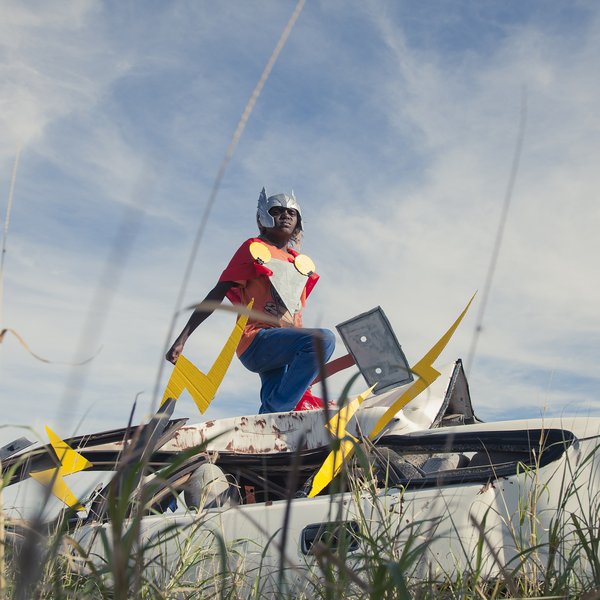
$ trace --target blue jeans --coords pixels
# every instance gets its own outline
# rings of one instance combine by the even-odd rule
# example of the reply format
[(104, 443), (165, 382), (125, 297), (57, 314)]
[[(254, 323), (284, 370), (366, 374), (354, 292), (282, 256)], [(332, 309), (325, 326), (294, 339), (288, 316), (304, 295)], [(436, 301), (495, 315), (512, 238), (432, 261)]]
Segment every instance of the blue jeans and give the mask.
[(322, 344), (324, 362), (328, 361), (335, 348), (335, 335), (326, 329), (278, 328), (267, 328), (259, 331), (246, 351), (240, 356), (240, 360), (247, 369), (260, 375), (262, 385), (260, 394), (261, 402), (259, 413), (285, 412), (293, 410), (319, 372), (318, 357), (314, 341), (315, 337), (319, 338)]

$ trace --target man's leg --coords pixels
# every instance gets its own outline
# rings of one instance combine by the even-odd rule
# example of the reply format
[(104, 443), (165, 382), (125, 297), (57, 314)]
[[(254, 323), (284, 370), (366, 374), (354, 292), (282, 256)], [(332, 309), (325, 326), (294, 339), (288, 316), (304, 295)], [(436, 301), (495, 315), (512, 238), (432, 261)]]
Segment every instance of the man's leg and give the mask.
[(285, 375), (288, 368), (287, 365), (283, 367), (266, 371), (262, 371), (258, 373), (261, 380), (261, 389), (260, 391), (261, 405), (259, 409), (259, 413), (283, 412), (284, 411), (272, 406), (272, 398), (276, 393), (277, 389)]
[(321, 344), (324, 363), (328, 360), (335, 347), (335, 337), (331, 331), (323, 329), (274, 328), (261, 330), (248, 349), (239, 359), (250, 370), (260, 374), (263, 387), (261, 391), (261, 413), (292, 411), (319, 371), (319, 356), (315, 344)]

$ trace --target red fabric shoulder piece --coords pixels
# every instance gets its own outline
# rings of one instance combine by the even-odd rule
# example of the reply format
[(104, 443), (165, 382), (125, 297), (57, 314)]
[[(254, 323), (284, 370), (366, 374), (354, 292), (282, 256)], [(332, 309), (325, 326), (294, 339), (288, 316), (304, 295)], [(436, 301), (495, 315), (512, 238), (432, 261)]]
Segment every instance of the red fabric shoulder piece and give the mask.
[(266, 266), (267, 265), (256, 263), (255, 261), (254, 267), (257, 272), (257, 273), (265, 275), (270, 278), (273, 274), (273, 271)]
[[(258, 264), (252, 256), (249, 249), (251, 242), (260, 241), (259, 238), (250, 238), (243, 243), (235, 253), (229, 263), (220, 276), (219, 282), (226, 281), (231, 281), (236, 282), (245, 281), (263, 276), (268, 276), (272, 275), (272, 271), (265, 266)], [(233, 287), (227, 292), (226, 297), (234, 304), (239, 304), (242, 302), (240, 289)]]
[(319, 279), (319, 275), (318, 274), (313, 272), (308, 278), (305, 287), (305, 293), (307, 299), (309, 295)]
[(242, 281), (259, 277), (254, 266), (255, 262), (249, 251), (249, 245), (256, 239), (248, 239), (240, 246), (231, 259), (229, 263), (220, 276), (219, 281)]

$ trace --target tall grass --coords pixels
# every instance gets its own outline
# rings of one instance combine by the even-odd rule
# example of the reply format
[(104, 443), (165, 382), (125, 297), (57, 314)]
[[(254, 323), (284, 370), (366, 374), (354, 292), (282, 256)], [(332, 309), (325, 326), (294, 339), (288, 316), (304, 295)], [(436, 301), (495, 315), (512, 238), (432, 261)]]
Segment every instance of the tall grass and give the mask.
[[(445, 511), (442, 491), (430, 502), (431, 512), (407, 517), (416, 493), (392, 487), (388, 474), (376, 474), (378, 448), (365, 442), (357, 447), (355, 457), (336, 484), (348, 487), (330, 495), (327, 521), (331, 524), (304, 559), (292, 556), (284, 536), (292, 536), (289, 512), (316, 500), (288, 498), (283, 533), (275, 528), (265, 545), (241, 532), (235, 539), (221, 527), (218, 511), (184, 512), (174, 515), (151, 514), (151, 500), (160, 486), (164, 486), (177, 465), (171, 465), (139, 485), (139, 470), (129, 469), (119, 488), (111, 487), (106, 506), (109, 526), (93, 526), (82, 541), (71, 527), (73, 511), (65, 511), (51, 523), (17, 523), (5, 518), (6, 538), (2, 545), (6, 578), (2, 590), (4, 599), (134, 598), (163, 600), (178, 598), (280, 598), (336, 600), (346, 598), (400, 599), (407, 598), (600, 598), (600, 495), (587, 493), (599, 489), (597, 446), (583, 456), (577, 447), (562, 456), (566, 469), (546, 465), (561, 475), (559, 492), (554, 499), (540, 465), (521, 466), (515, 479), (518, 488), (509, 498), (496, 482), (496, 501), (478, 515), (470, 515), (474, 540), (458, 539), (453, 568), (441, 567), (434, 550), (448, 535), (461, 536), (456, 515)], [(350, 515), (358, 525), (354, 531), (340, 524), (348, 521)], [(505, 536), (498, 537), (499, 525)]]

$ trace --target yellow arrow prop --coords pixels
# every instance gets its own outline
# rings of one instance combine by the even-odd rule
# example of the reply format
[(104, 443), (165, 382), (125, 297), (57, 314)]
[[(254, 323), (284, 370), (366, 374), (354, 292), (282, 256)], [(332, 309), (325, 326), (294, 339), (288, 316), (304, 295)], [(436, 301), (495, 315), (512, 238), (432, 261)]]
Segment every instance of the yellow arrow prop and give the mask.
[(370, 394), (376, 385), (374, 385), (355, 398), (334, 415), (330, 421), (326, 424), (326, 428), (338, 438), (340, 442), (338, 449), (330, 452), (319, 470), (313, 479), (313, 483), (308, 497), (313, 497), (322, 491), (335, 477), (341, 469), (343, 462), (353, 449), (358, 440), (346, 431), (347, 424), (353, 416), (360, 405)]
[[(178, 399), (184, 389), (188, 390), (201, 413), (205, 412), (216, 394), (229, 367), (244, 330), (249, 315), (241, 315), (237, 320), (232, 332), (213, 365), (207, 374), (203, 373), (192, 363), (182, 355), (178, 358), (168, 383), (162, 399), (161, 405), (169, 398)], [(253, 299), (246, 308), (251, 309), (253, 303)]]
[(93, 464), (80, 454), (74, 450), (47, 426), (45, 428), (52, 446), (61, 466), (57, 468), (53, 468), (42, 471), (30, 473), (30, 476), (44, 485), (47, 485), (53, 482), (52, 493), (60, 500), (68, 506), (77, 510), (83, 510), (83, 507), (78, 499), (73, 494), (64, 481), (63, 477), (83, 470), (91, 467)]
[[(463, 311), (449, 329), (415, 366), (410, 370), (419, 377), (413, 384), (396, 399), (375, 425), (368, 437), (372, 440), (380, 433), (401, 409), (405, 407), (408, 403), (426, 389), (438, 378), (440, 373), (431, 365), (439, 356), (452, 336), (468, 310), (475, 296), (475, 293)], [(349, 439), (345, 431), (345, 426), (364, 398), (357, 402), (357, 397), (347, 408), (354, 404), (354, 410), (350, 416), (341, 416), (335, 415), (327, 426), (332, 431), (330, 425), (337, 417), (343, 425), (343, 435), (339, 435), (340, 441), (340, 449), (330, 453), (315, 476), (311, 490), (307, 497), (313, 497), (319, 493), (339, 474), (344, 460), (348, 459), (358, 441), (354, 438)], [(366, 395), (372, 391), (368, 390)]]

